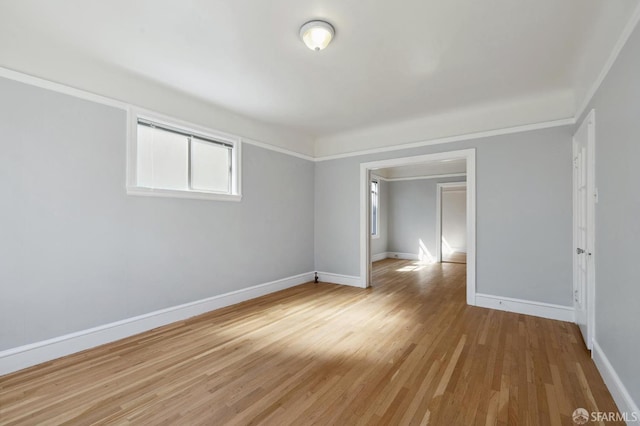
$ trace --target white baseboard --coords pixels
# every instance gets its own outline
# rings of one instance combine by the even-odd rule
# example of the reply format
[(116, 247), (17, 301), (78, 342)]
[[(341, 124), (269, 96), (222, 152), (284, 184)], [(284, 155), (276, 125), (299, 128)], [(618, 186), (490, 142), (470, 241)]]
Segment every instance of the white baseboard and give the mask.
[(383, 260), (389, 257), (389, 253), (385, 252), (383, 252), (371, 256), (371, 261), (374, 262), (378, 261)]
[(235, 304), (281, 290), (308, 282), (313, 281), (313, 271), (212, 297), (152, 312), (138, 316), (46, 340), (6, 350), (0, 352), (0, 375), (6, 374), (94, 347), (118, 340), (175, 322), (183, 320), (217, 309)]
[(407, 260), (416, 260), (416, 261), (420, 260), (418, 254), (411, 253), (391, 252), (387, 252), (387, 258), (391, 258)]
[(575, 320), (573, 307), (551, 304), (540, 302), (517, 299), (477, 293), (475, 299), (475, 305), (481, 307), (535, 316), (556, 320), (570, 322), (574, 322)]
[(364, 288), (362, 281), (359, 276), (351, 276), (331, 273), (323, 272), (318, 271), (319, 281), (329, 283), (338, 284), (356, 287)]
[(455, 253), (462, 253), (466, 254), (467, 252), (467, 251), (466, 247), (460, 248), (455, 247), (451, 247), (452, 251)]
[[(410, 253), (394, 252), (385, 252), (379, 253), (371, 256), (371, 261), (374, 262), (388, 258), (393, 259), (412, 260), (416, 261), (420, 261), (420, 257), (419, 254)], [(432, 261), (428, 263), (433, 263)]]
[(624, 415), (626, 413), (628, 419), (632, 419), (635, 412), (635, 421), (640, 424), (640, 410), (638, 406), (632, 398), (618, 375), (609, 361), (604, 352), (594, 338), (593, 343), (592, 357), (595, 363), (620, 412)]

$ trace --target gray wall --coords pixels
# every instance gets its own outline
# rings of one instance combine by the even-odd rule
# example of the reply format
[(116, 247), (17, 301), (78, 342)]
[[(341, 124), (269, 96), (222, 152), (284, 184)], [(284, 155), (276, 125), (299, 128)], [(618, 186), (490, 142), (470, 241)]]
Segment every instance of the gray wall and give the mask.
[(359, 163), (383, 159), (403, 157), (475, 147), (477, 166), (477, 292), (571, 306), (572, 281), (571, 258), (572, 243), (571, 146), (572, 126), (547, 129), (485, 138), (475, 140), (317, 162), (315, 170), (316, 208), (315, 233), (315, 248), (316, 270), (354, 276), (359, 276)]
[(379, 179), (379, 221), (378, 238), (371, 238), (371, 254), (374, 255), (388, 252), (388, 228), (389, 206), (389, 182)]
[(244, 144), (243, 149), (243, 199), (240, 203), (128, 196), (125, 192), (126, 116), (124, 111), (0, 78), (0, 350), (30, 343), (191, 301), (313, 270), (314, 166), (311, 162)]
[(596, 323), (595, 338), (626, 387), (636, 404), (640, 404), (640, 364), (637, 357), (640, 352), (639, 326), (640, 314), (640, 246), (637, 241), (640, 234), (640, 194), (639, 190), (640, 128), (640, 28), (636, 28), (585, 112), (596, 109), (596, 184), (599, 195), (599, 202), (596, 206), (596, 239), (595, 258), (596, 280)]
[(390, 190), (389, 213), (389, 252), (419, 254), (419, 240), (423, 242), (431, 256), (435, 259), (437, 243), (436, 234), (436, 191), (437, 183), (465, 181), (464, 177), (459, 178), (397, 181), (389, 182)]

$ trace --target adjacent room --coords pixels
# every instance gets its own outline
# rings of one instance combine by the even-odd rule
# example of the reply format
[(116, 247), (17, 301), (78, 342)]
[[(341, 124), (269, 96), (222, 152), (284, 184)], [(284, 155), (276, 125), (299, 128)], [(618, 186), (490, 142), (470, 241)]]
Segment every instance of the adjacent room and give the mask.
[(370, 248), (372, 261), (388, 258), (415, 260), (423, 263), (446, 262), (455, 262), (466, 263), (466, 235), (467, 231), (466, 198), (466, 159), (451, 158), (442, 160), (409, 165), (374, 169), (370, 177), (371, 192), (370, 211), (371, 237)]
[(7, 0), (0, 3), (0, 425), (81, 424), (468, 425), (640, 424), (640, 265), (635, 237), (640, 235), (640, 194), (636, 189), (640, 133), (640, 0), (536, 0), (357, 2), (330, 0), (145, 1)]

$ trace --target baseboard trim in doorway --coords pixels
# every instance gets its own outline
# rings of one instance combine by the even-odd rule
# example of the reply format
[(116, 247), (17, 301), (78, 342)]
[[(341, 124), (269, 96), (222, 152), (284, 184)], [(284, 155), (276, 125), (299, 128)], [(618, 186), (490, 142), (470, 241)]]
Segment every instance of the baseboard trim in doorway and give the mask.
[(392, 259), (413, 260), (417, 261), (420, 260), (418, 254), (411, 253), (393, 252), (384, 252), (371, 256), (371, 261), (374, 262), (386, 259)]
[(592, 354), (593, 360), (613, 398), (620, 412), (624, 415), (626, 414), (628, 423), (632, 425), (633, 416), (636, 416), (635, 421), (640, 422), (640, 409), (631, 396), (600, 346), (594, 338)]
[(371, 256), (371, 261), (374, 262), (378, 261), (383, 260), (389, 257), (389, 253), (385, 252), (381, 253), (379, 253)]
[(38, 342), (6, 350), (0, 352), (0, 376), (101, 345), (115, 341), (165, 325), (190, 318), (211, 311), (252, 299), (312, 281), (314, 275), (312, 271), (212, 297), (171, 307), (69, 334)]
[(492, 295), (477, 293), (475, 299), (475, 306), (494, 309), (510, 312), (535, 316), (550, 319), (571, 322), (575, 320), (573, 307), (545, 303)]
[(389, 258), (407, 260), (413, 260), (417, 261), (420, 260), (419, 254), (415, 253), (390, 252), (386, 252), (387, 258)]
[[(373, 263), (374, 262), (386, 259), (396, 259), (407, 260), (420, 261), (420, 255), (416, 253), (391, 252), (390, 252), (385, 252), (370, 256)], [(428, 263), (433, 263), (432, 261)]]
[(318, 272), (319, 281), (327, 283), (337, 284), (350, 286), (364, 288), (364, 286), (360, 277), (356, 276), (343, 275), (339, 274), (324, 272)]

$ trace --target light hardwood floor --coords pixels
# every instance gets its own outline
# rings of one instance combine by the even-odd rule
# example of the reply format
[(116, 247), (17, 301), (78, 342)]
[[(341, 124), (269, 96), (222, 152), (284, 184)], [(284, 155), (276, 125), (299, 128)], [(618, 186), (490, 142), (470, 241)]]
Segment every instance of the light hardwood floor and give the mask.
[(444, 262), (457, 263), (466, 263), (466, 253), (460, 252), (451, 252), (453, 253), (446, 254), (442, 253), (442, 261)]
[(573, 324), (474, 307), (465, 306), (464, 264), (421, 265), (408, 261), (388, 259), (375, 263), (373, 289), (360, 289), (327, 284), (306, 284), (0, 378), (0, 424), (88, 424), (97, 423), (246, 425), (259, 423), (279, 425), (334, 424), (418, 424), (451, 425), (494, 424), (543, 425), (572, 424), (571, 413), (579, 406), (591, 411), (615, 411), (615, 406)]

